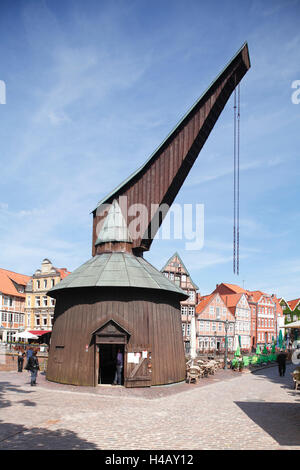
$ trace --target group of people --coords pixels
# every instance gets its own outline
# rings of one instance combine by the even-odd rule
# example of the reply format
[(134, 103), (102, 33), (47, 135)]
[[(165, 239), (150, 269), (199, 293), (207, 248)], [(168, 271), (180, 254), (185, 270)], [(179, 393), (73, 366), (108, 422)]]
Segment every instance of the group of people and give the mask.
[(37, 352), (31, 348), (29, 348), (25, 355), (25, 352), (20, 350), (18, 353), (18, 372), (22, 372), (25, 358), (26, 358), (27, 362), (24, 368), (24, 369), (29, 371), (31, 374), (31, 386), (35, 386), (36, 385), (36, 381), (39, 368), (39, 364), (37, 356)]

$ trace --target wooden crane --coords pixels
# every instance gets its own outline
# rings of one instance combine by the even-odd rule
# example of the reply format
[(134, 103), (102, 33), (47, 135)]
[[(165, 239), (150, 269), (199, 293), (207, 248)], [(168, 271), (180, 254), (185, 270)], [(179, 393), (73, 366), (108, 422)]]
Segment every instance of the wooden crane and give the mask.
[(93, 230), (92, 251), (93, 257), (97, 252), (97, 243), (103, 220), (106, 215), (105, 204), (111, 204), (115, 199), (119, 204), (129, 225), (135, 215), (129, 215), (128, 209), (135, 204), (143, 204), (147, 209), (147, 216), (143, 221), (140, 230), (140, 235), (133, 240), (133, 252), (137, 255), (142, 255), (143, 251), (149, 251), (153, 239), (161, 224), (166, 214), (158, 210), (153, 212), (153, 207), (160, 207), (165, 204), (170, 207), (186, 178), (230, 96), (250, 67), (250, 60), (247, 42), (245, 43), (202, 95), (145, 163), (139, 169), (107, 196), (99, 202), (93, 213)]

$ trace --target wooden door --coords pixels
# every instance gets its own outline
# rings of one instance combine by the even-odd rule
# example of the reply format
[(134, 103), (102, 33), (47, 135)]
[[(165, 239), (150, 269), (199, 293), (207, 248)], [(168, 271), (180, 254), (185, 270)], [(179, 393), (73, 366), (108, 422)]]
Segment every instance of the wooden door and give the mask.
[(131, 388), (136, 387), (147, 387), (151, 386), (152, 382), (152, 372), (151, 353), (151, 349), (149, 345), (127, 345), (125, 348), (124, 375), (124, 383), (125, 387)]

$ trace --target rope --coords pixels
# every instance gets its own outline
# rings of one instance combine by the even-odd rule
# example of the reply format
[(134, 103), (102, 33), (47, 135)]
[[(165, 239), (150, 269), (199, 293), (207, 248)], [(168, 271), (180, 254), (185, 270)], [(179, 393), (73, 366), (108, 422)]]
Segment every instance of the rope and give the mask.
[(239, 199), (240, 199), (239, 195), (239, 191), (240, 169), (240, 85), (238, 85), (238, 99), (237, 120), (237, 275), (239, 275)]
[(233, 211), (234, 209), (233, 235), (233, 271), (235, 274), (236, 270), (236, 122), (236, 87), (234, 90), (234, 204)]
[(239, 208), (239, 200), (240, 160), (240, 84), (238, 87), (234, 89), (234, 204), (233, 211), (234, 211), (233, 234), (233, 272), (239, 275)]

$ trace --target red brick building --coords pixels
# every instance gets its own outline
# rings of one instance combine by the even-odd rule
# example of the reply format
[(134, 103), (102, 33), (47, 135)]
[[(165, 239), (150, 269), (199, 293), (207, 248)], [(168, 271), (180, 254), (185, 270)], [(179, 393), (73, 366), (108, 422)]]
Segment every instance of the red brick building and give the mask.
[(250, 291), (233, 284), (222, 283), (216, 286), (215, 292), (218, 292), (223, 295), (230, 297), (237, 294), (244, 294), (246, 296), (250, 311), (250, 327), (249, 332), (250, 340), (249, 349), (255, 348), (258, 344), (262, 346), (265, 344), (271, 344), (274, 337), (275, 340), (279, 332), (280, 320), (282, 316), (282, 311), (278, 299), (274, 294), (270, 295), (258, 290), (256, 291)]

